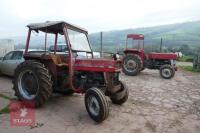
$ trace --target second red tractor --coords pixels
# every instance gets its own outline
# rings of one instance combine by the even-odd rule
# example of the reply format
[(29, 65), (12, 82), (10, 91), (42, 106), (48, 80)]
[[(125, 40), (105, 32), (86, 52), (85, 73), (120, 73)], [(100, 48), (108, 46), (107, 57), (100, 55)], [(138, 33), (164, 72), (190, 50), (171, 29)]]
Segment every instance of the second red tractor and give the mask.
[[(127, 36), (126, 45), (126, 49), (124, 50), (123, 67), (123, 72), (127, 75), (131, 76), (135, 76), (139, 74), (140, 72), (146, 68), (151, 69), (158, 69), (160, 72), (161, 77), (165, 79), (169, 79), (174, 77), (176, 69), (177, 71), (176, 63), (177, 55), (173, 53), (154, 53), (154, 52), (147, 54), (145, 54), (144, 49), (144, 35), (140, 34), (130, 34), (128, 35)], [(131, 46), (129, 45), (131, 42)]]

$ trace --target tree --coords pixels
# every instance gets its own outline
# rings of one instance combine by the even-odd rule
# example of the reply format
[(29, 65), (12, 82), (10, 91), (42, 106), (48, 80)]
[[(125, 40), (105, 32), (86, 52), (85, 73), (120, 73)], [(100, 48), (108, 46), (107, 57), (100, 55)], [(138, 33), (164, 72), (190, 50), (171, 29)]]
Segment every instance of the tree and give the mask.
[(182, 45), (181, 44), (179, 51), (183, 53), (185, 55), (193, 55), (194, 54), (190, 47), (186, 44)]

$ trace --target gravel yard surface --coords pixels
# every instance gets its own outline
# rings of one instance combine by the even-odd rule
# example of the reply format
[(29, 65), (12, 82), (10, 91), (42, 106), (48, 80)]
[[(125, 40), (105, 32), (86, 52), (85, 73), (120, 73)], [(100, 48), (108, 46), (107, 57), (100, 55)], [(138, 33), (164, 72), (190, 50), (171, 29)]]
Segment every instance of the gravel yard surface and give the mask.
[[(84, 95), (63, 96), (57, 95), (53, 95), (47, 103), (43, 107), (36, 110), (36, 125), (33, 127), (10, 127), (9, 114), (0, 114), (0, 132), (3, 133), (41, 133), (45, 132), (54, 133), (58, 132), (63, 133), (65, 132), (70, 133), (88, 133), (92, 132), (99, 133), (168, 133), (200, 133), (200, 75), (182, 71), (178, 71), (173, 79), (169, 80), (162, 79), (159, 75), (158, 71), (150, 70), (144, 70), (141, 74), (135, 77), (126, 76), (122, 73), (120, 77), (122, 81), (124, 81), (129, 89), (129, 99), (124, 105), (120, 106), (113, 105), (109, 99), (110, 110), (110, 114), (107, 120), (100, 124), (97, 124), (91, 120), (86, 111), (84, 103)], [(0, 77), (0, 93), (9, 97), (14, 97), (12, 86), (11, 79), (6, 77)], [(0, 108), (2, 108), (8, 104), (10, 100), (0, 97)]]

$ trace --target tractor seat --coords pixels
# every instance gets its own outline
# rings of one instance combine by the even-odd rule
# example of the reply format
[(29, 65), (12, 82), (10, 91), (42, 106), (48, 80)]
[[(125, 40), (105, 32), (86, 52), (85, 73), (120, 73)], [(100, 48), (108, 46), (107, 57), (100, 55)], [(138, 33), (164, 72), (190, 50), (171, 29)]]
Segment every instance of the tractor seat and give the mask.
[(62, 61), (59, 55), (56, 55), (52, 54), (50, 55), (53, 61), (56, 65), (57, 66), (61, 67), (62, 66), (68, 66), (68, 64), (63, 62)]

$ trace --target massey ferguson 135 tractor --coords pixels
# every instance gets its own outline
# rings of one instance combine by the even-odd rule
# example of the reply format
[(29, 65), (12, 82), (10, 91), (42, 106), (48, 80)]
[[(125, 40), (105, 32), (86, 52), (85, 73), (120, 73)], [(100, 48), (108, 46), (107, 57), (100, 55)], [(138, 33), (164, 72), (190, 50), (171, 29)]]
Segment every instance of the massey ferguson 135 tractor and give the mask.
[[(49, 22), (31, 24), (27, 26), (29, 28), (24, 57), (25, 61), (19, 65), (15, 71), (15, 76), (13, 81), (15, 94), (20, 100), (34, 102), (36, 107), (43, 105), (49, 98), (53, 92), (58, 91), (69, 94), (76, 93), (85, 93), (85, 103), (86, 109), (88, 113), (93, 120), (97, 122), (101, 122), (107, 118), (109, 113), (109, 109), (107, 101), (106, 96), (110, 97), (111, 101), (115, 104), (120, 105), (127, 101), (128, 97), (128, 91), (124, 84), (119, 80), (120, 66), (120, 61), (112, 59), (97, 59), (93, 58), (93, 54), (88, 38), (88, 32), (84, 29), (78, 27), (74, 25), (61, 21), (47, 21)], [(43, 33), (45, 40), (43, 45), (45, 48), (45, 52), (29, 52), (29, 47), (32, 31), (35, 34)], [(46, 50), (47, 44), (47, 35), (52, 35), (55, 37), (54, 46), (54, 52), (49, 52)], [(58, 42), (63, 42), (67, 45), (66, 51), (61, 54), (57, 54), (57, 46)]]
[(145, 54), (144, 49), (144, 35), (138, 34), (129, 34), (128, 36), (127, 34), (126, 47), (126, 48), (124, 52), (123, 65), (123, 72), (127, 75), (131, 76), (135, 76), (140, 73), (140, 72), (146, 68), (152, 69), (156, 69), (160, 70), (160, 74), (162, 78), (167, 79), (169, 79), (173, 77), (177, 69), (176, 64), (177, 55), (172, 53), (153, 53)]

